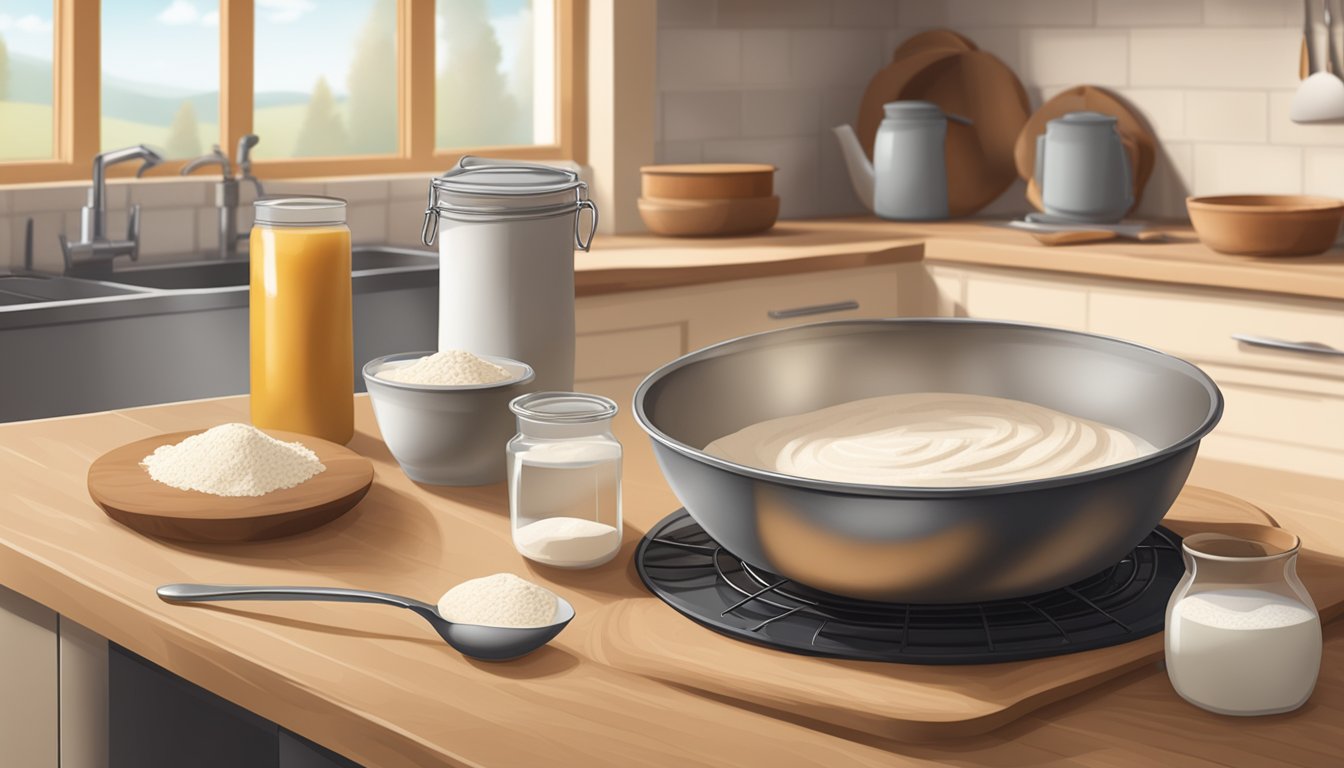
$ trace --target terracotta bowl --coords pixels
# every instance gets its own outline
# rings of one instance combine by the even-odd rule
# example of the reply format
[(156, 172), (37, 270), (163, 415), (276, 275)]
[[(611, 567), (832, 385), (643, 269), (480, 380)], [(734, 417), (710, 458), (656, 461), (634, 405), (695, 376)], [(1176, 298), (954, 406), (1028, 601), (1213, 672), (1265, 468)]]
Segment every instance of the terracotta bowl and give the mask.
[(637, 202), (641, 217), (650, 231), (660, 235), (683, 236), (726, 236), (751, 234), (766, 231), (772, 227), (778, 216), (780, 200), (777, 196), (764, 197), (687, 200), (641, 197)]
[(641, 168), (642, 179), (641, 194), (646, 198), (685, 200), (713, 200), (731, 198), (767, 198), (773, 195), (773, 175), (776, 167), (766, 164), (702, 164), (689, 164), (650, 165)]
[(1187, 208), (1192, 224), (1202, 243), (1213, 250), (1226, 254), (1258, 256), (1301, 256), (1317, 254), (1328, 250), (1334, 244), (1344, 213), (1344, 200), (1329, 197), (1301, 195), (1226, 195), (1187, 198)]

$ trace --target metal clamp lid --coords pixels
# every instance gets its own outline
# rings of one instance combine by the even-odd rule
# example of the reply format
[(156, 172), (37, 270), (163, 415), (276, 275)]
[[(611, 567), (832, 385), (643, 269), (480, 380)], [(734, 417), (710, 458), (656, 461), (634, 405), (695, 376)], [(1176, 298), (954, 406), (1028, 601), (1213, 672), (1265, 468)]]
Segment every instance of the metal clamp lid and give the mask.
[[(454, 168), (431, 181), (422, 229), (422, 243), (432, 247), (437, 236), (439, 214), (470, 220), (502, 220), (516, 218), (541, 218), (575, 212), (575, 244), (583, 251), (588, 251), (597, 225), (597, 208), (587, 196), (587, 185), (575, 172), (547, 165), (491, 160), (464, 155)], [(580, 233), (579, 219), (584, 208), (592, 210), (592, 223), (586, 240)], [(535, 205), (508, 203), (509, 198), (538, 198)], [(447, 195), (457, 196), (458, 200), (444, 200)]]

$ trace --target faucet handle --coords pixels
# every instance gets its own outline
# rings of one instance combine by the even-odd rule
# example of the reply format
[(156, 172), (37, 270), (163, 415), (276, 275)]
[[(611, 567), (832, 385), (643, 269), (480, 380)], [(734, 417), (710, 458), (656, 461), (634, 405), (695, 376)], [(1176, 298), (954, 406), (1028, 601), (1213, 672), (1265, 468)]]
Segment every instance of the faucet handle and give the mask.
[(138, 261), (140, 246), (140, 236), (141, 232), (140, 223), (140, 204), (131, 205), (128, 215), (127, 241), (130, 245), (129, 256), (132, 261)]
[(220, 166), (223, 178), (227, 180), (232, 178), (233, 172), (232, 164), (229, 159), (222, 151), (218, 144), (212, 146), (212, 152), (194, 159), (181, 169), (180, 175), (185, 176), (189, 175), (202, 166), (216, 164)]
[(236, 152), (236, 161), (243, 176), (251, 176), (251, 164), (250, 155), (252, 148), (256, 146), (260, 140), (258, 135), (250, 133), (242, 136), (238, 142)]

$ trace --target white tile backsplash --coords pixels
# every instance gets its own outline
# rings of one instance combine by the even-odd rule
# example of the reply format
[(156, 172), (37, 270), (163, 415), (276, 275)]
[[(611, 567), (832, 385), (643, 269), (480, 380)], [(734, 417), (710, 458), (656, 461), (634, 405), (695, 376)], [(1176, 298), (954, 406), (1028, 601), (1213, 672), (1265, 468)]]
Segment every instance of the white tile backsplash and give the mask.
[(1303, 4), (1297, 0), (1203, 0), (1203, 25), (1208, 26), (1254, 27), (1281, 26), (1301, 28), (1303, 21)]
[(797, 27), (814, 28), (830, 25), (832, 18), (832, 6), (830, 2), (814, 0), (771, 0), (764, 2), (757, 0), (718, 0), (718, 24), (724, 27)]
[(662, 135), (665, 140), (694, 140), (738, 137), (741, 133), (742, 95), (735, 91), (690, 91), (686, 92), (668, 92), (663, 95), (663, 110), (664, 122)]
[(1182, 86), (1191, 88), (1290, 89), (1297, 85), (1301, 30), (1291, 28), (1222, 29), (1194, 27), (1174, 29), (1135, 29), (1130, 31), (1130, 79), (1133, 86)]
[(946, 0), (947, 16), (944, 22), (956, 28), (982, 26), (1030, 27), (1091, 26), (1094, 22), (1094, 3), (1086, 0)]
[(783, 30), (743, 30), (741, 34), (741, 85), (746, 86), (786, 86), (791, 83), (790, 68), (790, 33)]
[(1139, 27), (1194, 26), (1201, 24), (1203, 17), (1203, 0), (1096, 0), (1096, 25), (1102, 27)]
[(1296, 147), (1282, 147), (1246, 144), (1198, 144), (1195, 149), (1193, 194), (1206, 195), (1256, 193), (1299, 193), (1303, 188), (1303, 149)]
[(741, 76), (741, 36), (737, 30), (684, 30), (672, 29), (659, 34), (657, 58), (658, 84), (662, 89), (732, 87), (739, 83)]
[(783, 90), (749, 91), (741, 94), (741, 135), (745, 137), (773, 137), (817, 134), (820, 128), (820, 96), (814, 89), (799, 90)]
[[(1291, 192), (1344, 186), (1331, 180), (1344, 163), (1328, 146), (1344, 152), (1344, 125), (1298, 126), (1286, 117), (1296, 83), (1303, 7), (1295, 0), (813, 0), (809, 3), (762, 0), (721, 0), (661, 12), (659, 86), (663, 95), (662, 126), (682, 125), (682, 139), (663, 133), (656, 153), (660, 161), (771, 160), (771, 153), (781, 153), (795, 170), (779, 173), (784, 216), (812, 216), (857, 210), (830, 128), (854, 121), (867, 84), (899, 43), (918, 31), (944, 26), (956, 29), (1015, 69), (1035, 106), (1068, 87), (1088, 83), (1113, 89), (1143, 113), (1163, 146), (1139, 212), (1153, 217), (1184, 217), (1187, 194), (1236, 191)], [(727, 123), (706, 118), (705, 102), (687, 97), (691, 92), (737, 93), (741, 108), (738, 138), (689, 138), (676, 111), (685, 105), (691, 125)], [(985, 210), (1010, 214), (1023, 208), (1017, 186)], [(801, 184), (796, 168), (818, 165), (810, 184)], [(740, 66), (708, 64), (729, 58), (736, 45)]]
[(1264, 143), (1268, 137), (1268, 94), (1263, 91), (1245, 91), (1197, 90), (1187, 93), (1185, 100), (1185, 136), (1196, 141), (1237, 142), (1249, 142)]
[(1305, 175), (1303, 187), (1303, 191), (1309, 194), (1317, 194), (1344, 197), (1344, 148), (1327, 148), (1314, 147), (1305, 149), (1304, 168)]
[(1125, 86), (1128, 81), (1129, 32), (1117, 30), (1043, 29), (1023, 30), (1021, 41), (1020, 63), (1017, 72), (1022, 81), (1043, 86), (1069, 86), (1082, 83), (1105, 86)]

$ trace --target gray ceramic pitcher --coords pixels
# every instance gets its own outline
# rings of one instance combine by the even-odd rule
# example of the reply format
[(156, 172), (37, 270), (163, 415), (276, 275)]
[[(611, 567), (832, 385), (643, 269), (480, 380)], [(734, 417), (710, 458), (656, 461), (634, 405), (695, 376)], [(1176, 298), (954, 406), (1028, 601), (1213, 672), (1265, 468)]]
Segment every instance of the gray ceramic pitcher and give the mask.
[(1084, 222), (1115, 222), (1120, 220), (1133, 205), (1133, 187), (1129, 154), (1134, 148), (1127, 147), (1118, 130), (1116, 117), (1095, 112), (1081, 111), (1070, 113), (1047, 123), (1046, 131), (1037, 137), (1034, 177), (1040, 192), (1045, 212), (1052, 216)]

